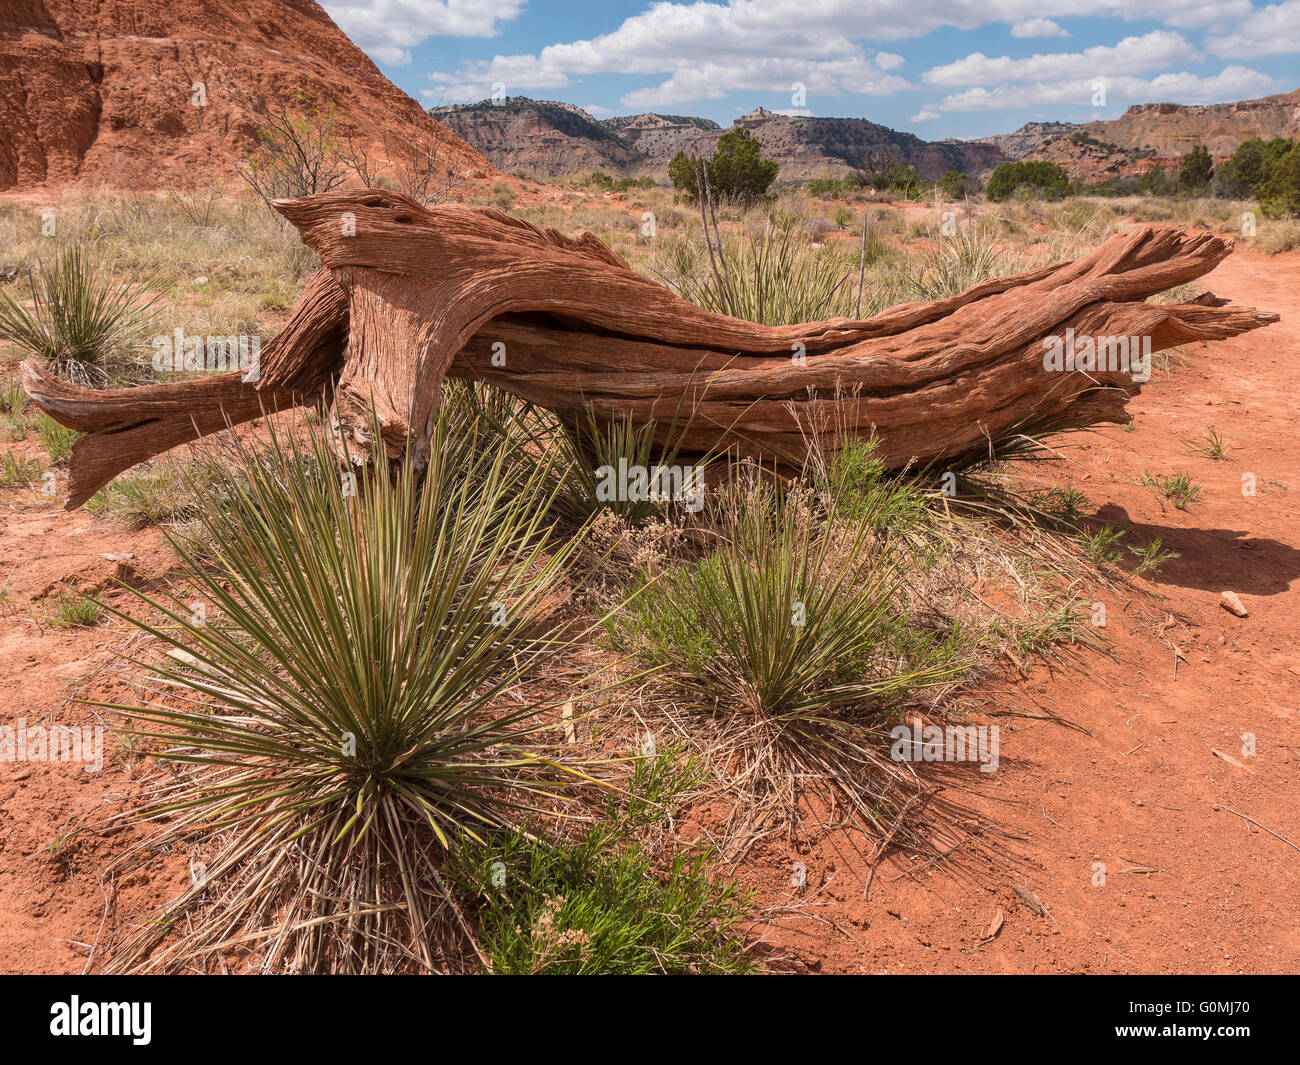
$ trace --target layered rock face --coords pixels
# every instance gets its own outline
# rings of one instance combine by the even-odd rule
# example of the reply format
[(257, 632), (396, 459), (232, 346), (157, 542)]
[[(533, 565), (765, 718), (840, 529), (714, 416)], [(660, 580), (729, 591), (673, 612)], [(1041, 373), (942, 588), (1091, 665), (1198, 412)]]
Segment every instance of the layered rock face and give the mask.
[[(617, 117), (599, 122), (574, 105), (518, 98), (433, 109), (431, 114), (489, 157), (501, 170), (519, 169), (540, 177), (554, 177), (598, 169), (621, 175), (652, 174), (661, 176), (678, 150), (695, 156), (709, 153), (725, 130), (715, 122), (697, 117), (650, 114)], [(764, 156), (779, 161), (783, 179), (801, 179), (823, 175), (841, 175), (857, 167), (897, 162), (913, 167), (921, 177), (934, 180), (950, 169), (982, 174), (1006, 158), (996, 145), (956, 141), (928, 142), (863, 119), (787, 116), (759, 108), (735, 121), (750, 130), (762, 144)]]
[(1209, 105), (1146, 104), (1130, 107), (1119, 119), (1086, 124), (1081, 128), (1097, 139), (1127, 148), (1144, 149), (1159, 157), (1179, 157), (1202, 143), (1216, 159), (1226, 158), (1246, 139), (1300, 136), (1300, 88), (1292, 92), (1251, 100)]
[(1289, 93), (1257, 99), (1210, 105), (1146, 104), (1131, 106), (1120, 118), (1079, 124), (1059, 123), (1029, 123), (1014, 133), (987, 138), (980, 142), (996, 146), (1011, 157), (1047, 160), (1063, 167), (1074, 181), (1094, 182), (1141, 172), (1152, 165), (1173, 165), (1196, 146), (1204, 144), (1216, 161), (1226, 160), (1245, 139), (1300, 138), (1300, 89)]
[(483, 156), (428, 117), (419, 104), (393, 85), (312, 0), (6, 0), (0, 7), (0, 188), (100, 184), (149, 190), (181, 182), (231, 180), (235, 164), (250, 150), (262, 110), (280, 105), (334, 108), (340, 131), (380, 142), (384, 137), (427, 140), (457, 172), (493, 170)]
[(696, 156), (707, 154), (723, 131), (717, 123), (704, 118), (647, 113), (634, 116), (621, 116), (604, 120), (601, 124), (619, 136), (643, 156), (647, 167), (666, 167), (668, 161), (680, 151)]
[(954, 141), (926, 142), (910, 133), (900, 132), (864, 119), (785, 116), (759, 108), (737, 120), (737, 125), (747, 126), (764, 147), (764, 156), (782, 161), (782, 177), (803, 178), (826, 174), (843, 174), (853, 168), (898, 163), (911, 167), (924, 180), (936, 180), (950, 169), (980, 176), (1007, 158), (996, 146), (983, 143)]
[(429, 112), (433, 118), (485, 154), (501, 171), (520, 171), (539, 178), (551, 178), (598, 169), (625, 177), (640, 170), (646, 161), (639, 152), (581, 108), (565, 103), (513, 97), (497, 101), (433, 108)]

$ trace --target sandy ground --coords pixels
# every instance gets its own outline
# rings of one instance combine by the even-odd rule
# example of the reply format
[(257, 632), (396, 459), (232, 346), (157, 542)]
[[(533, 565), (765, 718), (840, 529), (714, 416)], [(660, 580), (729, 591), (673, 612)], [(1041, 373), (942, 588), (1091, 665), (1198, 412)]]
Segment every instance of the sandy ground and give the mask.
[[(948, 773), (946, 783), (1004, 857), (995, 862), (956, 856), (942, 871), (897, 855), (879, 864), (868, 899), (862, 895), (872, 857), (856, 838), (833, 832), (806, 849), (772, 845), (749, 852), (738, 873), (757, 893), (765, 921), (752, 929), (777, 968), (825, 972), (1295, 972), (1300, 964), (1300, 850), (1260, 827), (1300, 844), (1300, 807), (1294, 795), (1300, 734), (1300, 605), (1294, 583), (1300, 568), (1294, 367), (1300, 354), (1300, 253), (1268, 258), (1245, 249), (1220, 266), (1206, 283), (1219, 295), (1283, 315), (1280, 325), (1188, 353), (1187, 363), (1167, 377), (1157, 376), (1133, 405), (1137, 425), (1068, 438), (1062, 479), (1081, 489), (1136, 547), (1158, 537), (1183, 557), (1166, 565), (1150, 590), (1165, 598), (1152, 603), (1139, 588), (1107, 603), (1111, 657), (1084, 651), (1063, 665), (992, 685), (981, 698), (1001, 732), (999, 771)], [(109, 738), (109, 762), (96, 774), (70, 764), (0, 763), (0, 972), (79, 972), (103, 928), (178, 890), (188, 875), (179, 856), (160, 855), (157, 877), (118, 886), (117, 913), (108, 913), (99, 871), (123, 837), (65, 839), (68, 829), (120, 810), (134, 790), (132, 758)], [(104, 589), (122, 564), (136, 581), (161, 580), (172, 561), (157, 532), (127, 532), (33, 492), (0, 492), (0, 586), (9, 585), (0, 622), (0, 697), (5, 722), (85, 724), (95, 720), (71, 699), (121, 697), (121, 668), (112, 661), (129, 636), (107, 622), (92, 630), (50, 629), (34, 601), (66, 584), (84, 593)], [(1136, 483), (1143, 468), (1159, 475), (1188, 470), (1203, 487), (1201, 502), (1179, 512)], [(1213, 425), (1230, 443), (1225, 462), (1188, 454), (1187, 443)], [(1239, 619), (1218, 606), (1223, 589), (1237, 592), (1250, 615)], [(1258, 494), (1242, 496), (1242, 473), (1254, 473)], [(791, 886), (796, 861), (806, 868), (806, 887)], [(6, 448), (35, 452), (35, 437)]]
[[(826, 972), (1149, 972), (1280, 973), (1300, 970), (1300, 849), (1300, 807), (1294, 796), (1300, 762), (1300, 567), (1296, 430), (1300, 403), (1293, 377), (1300, 344), (1300, 255), (1268, 257), (1244, 249), (1202, 282), (1221, 296), (1282, 314), (1282, 322), (1262, 332), (1187, 351), (1187, 363), (1137, 397), (1133, 431), (1112, 427), (1061, 442), (1071, 462), (1057, 475), (1090, 496), (1105, 521), (1129, 531), (1125, 541), (1139, 547), (1158, 537), (1183, 557), (1165, 565), (1153, 585), (1166, 620), (1153, 625), (1139, 593), (1107, 603), (1111, 658), (1088, 652), (986, 696), (1000, 729), (1001, 768), (956, 776), (959, 798), (1006, 852), (1000, 863), (970, 861), (941, 872), (898, 856), (879, 865), (867, 901), (862, 896), (872, 855), (834, 835), (808, 849), (749, 856), (744, 876), (773, 911), (758, 932), (796, 970)], [(1203, 487), (1201, 501), (1180, 512), (1137, 483), (1143, 468), (1157, 475), (1188, 470)], [(1188, 454), (1188, 444), (1212, 425), (1231, 442), (1223, 462)], [(1222, 590), (1237, 592), (1250, 617), (1237, 618), (1218, 605)], [(806, 866), (806, 889), (793, 888), (793, 862)], [(1242, 496), (1242, 473), (1254, 473), (1258, 494)], [(1253, 734), (1255, 755), (1242, 753)]]

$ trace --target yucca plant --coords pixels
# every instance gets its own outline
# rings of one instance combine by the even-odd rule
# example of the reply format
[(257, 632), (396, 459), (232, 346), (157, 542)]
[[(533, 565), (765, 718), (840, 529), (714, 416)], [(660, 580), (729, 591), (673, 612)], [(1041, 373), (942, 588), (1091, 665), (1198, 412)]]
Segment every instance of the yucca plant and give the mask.
[(1008, 273), (1007, 261), (998, 249), (991, 233), (981, 226), (972, 223), (950, 236), (942, 236), (904, 270), (901, 281), (906, 297), (911, 300), (934, 300), (957, 295), (982, 281)]
[[(525, 686), (558, 648), (544, 626), (569, 557), (569, 547), (551, 545), (545, 523), (547, 480), (541, 467), (521, 484), (506, 447), (478, 447), (478, 427), (444, 405), (437, 421), (426, 472), (379, 458), (369, 473), (350, 464), (338, 432), (316, 422), (292, 434), (273, 429), (265, 451), (233, 443), (238, 460), (197, 512), (198, 533), (175, 543), (190, 589), (182, 606), (135, 594), (157, 619), (117, 613), (169, 652), (158, 662), (138, 661), (155, 696), (137, 706), (109, 706), (134, 724), (129, 731), (178, 769), (146, 813), (165, 821), (159, 839), (209, 848), (202, 877), (109, 955), (107, 971), (172, 970), (211, 959), (238, 946), (257, 949), (263, 970), (354, 972), (454, 968), (443, 952), (450, 935), (470, 935), (439, 875), (445, 849), (534, 813), (567, 784), (590, 778), (551, 759), (538, 738), (549, 706), (567, 697), (557, 685)], [(159, 946), (176, 920), (201, 908), (202, 916), (163, 948)]]
[[(632, 528), (681, 508), (696, 510), (703, 504), (704, 472), (716, 456), (708, 455), (684, 464), (680, 462), (679, 410), (669, 425), (666, 445), (654, 441), (658, 423), (651, 420), (637, 427), (628, 415), (600, 419), (591, 413), (574, 428), (566, 428), (556, 437), (561, 462), (557, 467), (561, 479), (555, 494), (557, 512), (569, 525), (577, 525), (604, 511), (619, 515)], [(645, 491), (641, 492), (634, 482), (644, 475)]]
[[(541, 465), (552, 484), (552, 513), (568, 531), (579, 530), (600, 513), (614, 513), (632, 528), (685, 507), (694, 511), (702, 507), (705, 469), (717, 459), (714, 453), (695, 457), (688, 463), (681, 462), (682, 436), (690, 417), (684, 417), (685, 396), (666, 425), (666, 444), (655, 440), (660, 423), (650, 420), (638, 426), (628, 414), (600, 417), (590, 410), (571, 424), (563, 424), (554, 414), (489, 385), (454, 382), (449, 387), (449, 401), (466, 405), (510, 449), (521, 472)], [(645, 484), (626, 484), (642, 476)]]
[(840, 506), (822, 509), (816, 494), (802, 487), (770, 486), (756, 480), (743, 484), (718, 505), (721, 546), (695, 564), (668, 571), (645, 585), (607, 625), (614, 647), (660, 668), (662, 677), (689, 697), (696, 742), (725, 766), (718, 785), (732, 793), (734, 813), (724, 836), (743, 848), (761, 827), (783, 822), (793, 831), (804, 815), (800, 798), (805, 781), (827, 788), (857, 816), (880, 831), (896, 823), (898, 840), (927, 851), (925, 836), (910, 823), (920, 787), (910, 769), (887, 758), (887, 729), (914, 691), (955, 679), (959, 640), (915, 626), (906, 604), (903, 563), (867, 520), (836, 521)]
[(809, 242), (798, 217), (776, 215), (758, 232), (725, 239), (719, 234), (705, 232), (712, 258), (695, 241), (685, 238), (673, 242), (656, 267), (659, 278), (683, 298), (707, 310), (766, 325), (783, 325), (853, 314), (859, 257), (837, 243), (815, 246)]
[(728, 494), (721, 503), (722, 545), (698, 563), (664, 574), (635, 600), (630, 612), (611, 622), (617, 643), (665, 666), (678, 684), (693, 693), (702, 705), (744, 710), (778, 721), (822, 721), (839, 708), (856, 707), (943, 677), (943, 670), (907, 667), (894, 658), (895, 642), (908, 620), (900, 607), (901, 565), (873, 534), (872, 522), (828, 523), (812, 509), (812, 497), (797, 487), (778, 488), (754, 483)]
[(73, 242), (56, 250), (52, 259), (29, 271), (25, 295), (30, 295), (33, 306), (30, 311), (16, 294), (0, 288), (0, 336), (4, 336), (58, 372), (89, 386), (101, 387), (123, 376), (126, 365), (122, 354), (139, 335), (158, 297), (147, 294), (155, 279), (135, 276), (116, 278), (88, 247)]

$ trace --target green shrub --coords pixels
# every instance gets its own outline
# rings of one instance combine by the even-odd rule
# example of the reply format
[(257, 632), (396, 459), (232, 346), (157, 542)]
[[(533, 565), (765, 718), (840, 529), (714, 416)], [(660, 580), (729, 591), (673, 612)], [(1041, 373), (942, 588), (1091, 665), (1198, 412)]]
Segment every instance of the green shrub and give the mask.
[[(114, 709), (133, 721), (135, 739), (160, 744), (157, 756), (185, 768), (150, 810), (169, 813), (162, 838), (209, 840), (208, 879), (183, 892), (117, 946), (107, 970), (184, 969), (223, 952), (228, 928), (239, 927), (245, 943), (266, 945), (265, 965), (312, 972), (435, 969), (445, 931), (437, 918), (449, 898), (437, 870), (447, 847), (493, 829), (513, 828), (538, 797), (578, 780), (534, 744), (542, 713), (565, 696), (554, 684), (523, 684), (546, 670), (559, 646), (549, 622), (571, 549), (554, 549), (547, 536), (545, 478), (540, 470), (521, 483), (504, 444), (443, 404), (434, 427), (427, 471), (389, 466), (381, 450), (371, 477), (351, 464), (338, 431), (315, 421), (288, 435), (270, 426), (270, 445), (259, 452), (236, 440), (220, 492), (201, 495), (197, 536), (174, 542), (188, 588), (184, 602), (164, 603), (134, 591), (152, 619), (114, 611), (170, 652), (151, 667), (170, 698)], [(184, 917), (199, 905), (217, 909), (191, 925)], [(157, 945), (179, 921), (184, 930), (160, 952)], [(189, 599), (208, 603), (206, 619), (195, 619)]]
[(877, 441), (874, 437), (864, 439), (845, 435), (838, 449), (816, 468), (813, 481), (824, 497), (826, 507), (840, 517), (856, 523), (865, 523), (877, 534), (907, 529), (924, 515), (925, 504), (917, 485), (900, 478), (890, 477), (884, 463), (876, 457)]
[(1242, 142), (1227, 161), (1220, 168), (1216, 176), (1217, 191), (1222, 195), (1235, 198), (1244, 198), (1255, 194), (1255, 190), (1263, 178), (1265, 165), (1286, 154), (1295, 143), (1287, 138), (1278, 137), (1268, 141), (1255, 138)]
[(1267, 159), (1262, 168), (1261, 179), (1255, 190), (1261, 212), (1267, 217), (1300, 217), (1300, 142), (1283, 154)]
[(827, 177), (820, 177), (809, 180), (804, 187), (806, 192), (810, 197), (824, 199), (842, 199), (846, 193), (846, 182), (842, 179)]
[(35, 483), (43, 471), (39, 463), (24, 456), (19, 455), (11, 450), (0, 451), (0, 488), (15, 489), (28, 487)]
[(514, 832), (495, 842), (485, 864), (481, 848), (458, 847), (452, 875), (473, 906), (478, 936), (492, 973), (501, 975), (662, 974), (739, 973), (754, 968), (735, 929), (746, 900), (729, 881), (711, 877), (706, 855), (672, 854), (663, 869), (633, 834), (634, 828), (663, 818), (662, 778), (675, 775), (673, 751), (638, 758), (625, 807), (609, 802), (605, 819), (576, 841), (549, 841), (540, 833)]
[[(722, 135), (705, 163), (709, 184), (714, 196), (721, 199), (753, 200), (764, 195), (777, 176), (779, 165), (776, 161), (763, 159), (759, 142), (748, 129), (737, 125)], [(696, 162), (680, 151), (669, 163), (669, 176), (676, 188), (690, 196), (698, 196), (698, 182)]]
[(868, 165), (856, 169), (847, 181), (858, 187), (898, 193), (908, 197), (916, 196), (923, 189), (923, 184), (914, 170), (902, 163), (887, 163), (876, 166)]
[(1158, 165), (1153, 165), (1144, 170), (1138, 179), (1137, 188), (1138, 193), (1142, 195), (1155, 196), (1170, 195), (1176, 187), (1176, 179), (1169, 169)]
[(1005, 200), (1018, 190), (1024, 188), (1051, 198), (1059, 198), (1069, 191), (1069, 177), (1059, 165), (1044, 161), (1013, 161), (999, 165), (990, 177), (986, 187), (986, 193), (991, 200), (1000, 201)]
[(625, 612), (608, 622), (614, 646), (661, 667), (702, 706), (724, 707), (728, 713), (749, 713), (786, 725), (823, 720), (827, 714), (883, 700), (911, 688), (939, 681), (946, 673), (932, 661), (913, 667), (896, 658), (897, 644), (906, 638), (907, 617), (896, 608), (900, 565), (874, 542), (870, 521), (823, 528), (801, 492), (752, 485), (726, 499), (723, 544), (699, 562), (668, 571), (642, 589)]
[(81, 434), (58, 423), (43, 411), (37, 419), (37, 432), (51, 462), (57, 465), (66, 461), (70, 455), (74, 444)]
[(949, 170), (937, 181), (937, 186), (941, 194), (947, 199), (957, 201), (961, 200), (974, 191), (976, 183), (969, 175), (959, 171)]
[(1213, 162), (1205, 145), (1198, 145), (1183, 156), (1178, 175), (1178, 184), (1180, 191), (1190, 194), (1198, 193), (1208, 187), (1214, 176)]
[(65, 589), (55, 598), (52, 612), (47, 609), (47, 622), (57, 628), (91, 627), (97, 624), (103, 612), (103, 604), (92, 598), (79, 595), (69, 589)]
[(499, 181), (492, 186), (492, 201), (494, 205), (503, 210), (511, 207), (514, 202), (515, 194), (509, 184), (503, 181)]

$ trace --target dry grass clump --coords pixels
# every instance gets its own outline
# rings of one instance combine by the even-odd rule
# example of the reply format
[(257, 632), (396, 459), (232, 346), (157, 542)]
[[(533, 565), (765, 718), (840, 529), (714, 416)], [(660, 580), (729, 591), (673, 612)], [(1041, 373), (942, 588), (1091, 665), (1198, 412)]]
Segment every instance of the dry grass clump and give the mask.
[(1268, 254), (1274, 255), (1300, 248), (1300, 220), (1290, 219), (1269, 219), (1259, 223), (1256, 239), (1250, 242)]

